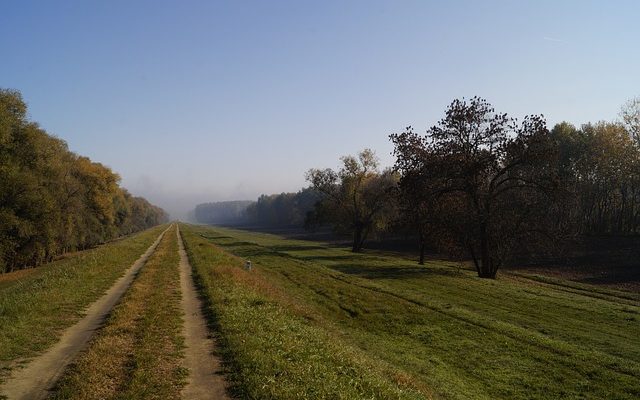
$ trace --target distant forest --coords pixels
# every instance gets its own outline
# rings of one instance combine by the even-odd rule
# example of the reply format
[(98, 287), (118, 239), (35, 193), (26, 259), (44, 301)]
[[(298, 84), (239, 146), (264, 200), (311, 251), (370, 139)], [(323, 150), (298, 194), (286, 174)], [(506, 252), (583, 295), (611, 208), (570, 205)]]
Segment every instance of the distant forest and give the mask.
[(589, 123), (577, 127), (565, 121), (548, 130), (544, 116), (533, 115), (517, 120), (495, 110), (485, 99), (476, 97), (452, 101), (440, 122), (420, 134), (411, 127), (389, 136), (394, 146), (395, 165), (382, 171), (373, 151), (366, 149), (357, 155), (341, 157), (341, 169), (310, 169), (305, 177), (311, 186), (296, 193), (262, 196), (255, 202), (230, 202), (199, 205), (195, 212), (198, 222), (258, 225), (269, 227), (331, 225), (335, 231), (352, 236), (352, 250), (357, 253), (371, 236), (413, 234), (417, 239), (422, 264), (426, 247), (472, 260), (480, 277), (494, 278), (499, 268), (519, 254), (537, 255), (558, 252), (564, 244), (575, 238), (637, 236), (640, 232), (640, 98), (632, 99), (621, 108), (620, 121)]
[(222, 202), (215, 202), (200, 204), (195, 207), (194, 214), (195, 220), (198, 222), (210, 224), (235, 225), (244, 223), (247, 219), (245, 213), (248, 206), (255, 202), (251, 201), (224, 201)]
[(83, 249), (168, 221), (168, 216), (162, 209), (151, 204), (143, 198), (133, 196), (119, 186), (119, 176), (103, 165), (69, 151), (65, 142), (49, 134), (28, 118), (27, 107), (19, 92), (0, 88), (0, 272), (7, 272), (44, 263), (65, 252)]
[(317, 202), (322, 199), (322, 194), (312, 189), (307, 188), (295, 193), (285, 193), (269, 195), (261, 195), (257, 201), (232, 201), (205, 203), (197, 205), (194, 212), (194, 216), (197, 222), (209, 224), (234, 225), (247, 225), (273, 228), (302, 227), (311, 220), (311, 215)]

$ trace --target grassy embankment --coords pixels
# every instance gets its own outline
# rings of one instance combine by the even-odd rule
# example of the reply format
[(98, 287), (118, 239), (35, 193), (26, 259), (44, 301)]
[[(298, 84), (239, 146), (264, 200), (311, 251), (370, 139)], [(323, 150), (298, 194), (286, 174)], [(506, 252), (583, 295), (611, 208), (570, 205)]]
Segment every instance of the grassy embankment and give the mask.
[(180, 397), (180, 391), (185, 382), (186, 371), (182, 366), (183, 339), (181, 335), (182, 321), (178, 247), (175, 229), (170, 229), (165, 235), (156, 250), (150, 257), (119, 304), (114, 309), (103, 327), (92, 340), (89, 347), (73, 363), (55, 387), (54, 399), (175, 399)]
[(99, 298), (147, 249), (167, 226), (153, 228), (125, 238), (88, 250), (71, 254), (62, 259), (37, 268), (0, 275), (0, 365), (3, 369), (0, 373), (0, 381), (5, 380), (9, 369), (15, 362), (36, 355), (57, 341), (64, 330), (79, 320), (87, 306)]
[[(454, 399), (555, 399), (562, 398), (601, 399), (634, 399), (640, 397), (640, 295), (550, 279), (504, 274), (497, 281), (478, 279), (475, 273), (448, 262), (431, 262), (423, 268), (408, 260), (382, 254), (355, 254), (319, 243), (283, 239), (277, 236), (226, 229), (184, 226), (184, 234), (191, 260), (201, 278), (220, 335), (225, 359), (229, 362), (236, 389), (246, 397), (261, 398), (382, 398), (401, 397), (399, 390), (408, 396)], [(253, 261), (256, 268), (251, 272), (242, 271), (240, 261), (222, 252), (220, 248)]]
[(318, 323), (310, 323), (315, 317), (315, 313), (304, 304), (296, 304), (277, 284), (273, 284), (260, 268), (251, 272), (243, 271), (241, 260), (210, 245), (207, 240), (199, 236), (200, 230), (180, 224), (190, 261), (195, 271), (196, 279), (209, 303), (208, 307), (214, 324), (223, 358), (228, 362), (229, 378), (233, 392), (238, 398), (257, 399), (298, 399), (313, 398), (356, 399), (360, 398), (413, 399), (424, 397), (410, 385), (406, 385), (403, 376), (385, 364), (369, 358), (365, 353), (352, 346), (346, 346)]

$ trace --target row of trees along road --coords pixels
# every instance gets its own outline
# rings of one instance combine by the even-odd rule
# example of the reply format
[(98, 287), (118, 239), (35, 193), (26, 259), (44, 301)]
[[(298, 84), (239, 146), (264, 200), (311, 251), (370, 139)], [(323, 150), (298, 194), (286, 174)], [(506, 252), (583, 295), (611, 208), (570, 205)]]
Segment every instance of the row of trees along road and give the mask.
[(27, 119), (27, 107), (17, 91), (0, 89), (0, 272), (6, 272), (46, 262), (65, 252), (87, 248), (120, 236), (132, 233), (167, 221), (167, 214), (161, 209), (151, 204), (143, 198), (133, 196), (119, 186), (119, 177), (108, 168), (69, 151), (65, 142), (50, 135), (36, 124)]
[(365, 150), (357, 156), (342, 157), (342, 166), (338, 171), (313, 169), (306, 174), (311, 187), (324, 195), (312, 214), (313, 220), (331, 223), (338, 231), (351, 232), (353, 236), (352, 251), (360, 251), (366, 238), (373, 232), (411, 226), (420, 237), (420, 263), (424, 262), (425, 247), (430, 244), (457, 256), (465, 255), (472, 259), (480, 277), (495, 278), (499, 268), (525, 246), (542, 252), (566, 238), (578, 235), (637, 235), (640, 228), (640, 100), (634, 99), (625, 105), (621, 114), (623, 122), (587, 124), (577, 128), (567, 123), (558, 124), (550, 132), (542, 115), (527, 116), (520, 122), (494, 110), (486, 100), (475, 97), (468, 100), (454, 100), (447, 109), (444, 118), (420, 136), (410, 126), (404, 132), (390, 135), (396, 158), (395, 168), (380, 171), (373, 151)]

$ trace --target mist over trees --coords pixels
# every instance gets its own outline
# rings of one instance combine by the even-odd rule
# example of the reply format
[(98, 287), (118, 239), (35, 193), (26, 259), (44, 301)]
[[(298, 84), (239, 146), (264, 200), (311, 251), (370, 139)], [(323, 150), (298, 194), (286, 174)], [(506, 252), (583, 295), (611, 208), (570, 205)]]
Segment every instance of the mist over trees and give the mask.
[(305, 176), (311, 187), (298, 192), (264, 196), (247, 205), (236, 222), (267, 227), (303, 227), (330, 226), (338, 233), (351, 235), (352, 251), (360, 252), (371, 235), (400, 236), (411, 230), (417, 238), (420, 264), (424, 263), (426, 249), (430, 248), (457, 258), (471, 259), (480, 277), (495, 278), (499, 269), (523, 255), (541, 255), (561, 252), (562, 244), (578, 238), (633, 236), (640, 232), (640, 99), (632, 99), (622, 107), (619, 122), (586, 123), (579, 128), (563, 121), (549, 130), (543, 115), (530, 115), (519, 121), (495, 110), (484, 98), (456, 99), (448, 106), (442, 119), (422, 135), (409, 126), (404, 132), (390, 134), (396, 160), (393, 168), (381, 170), (374, 152), (367, 148), (355, 156), (343, 156), (341, 169), (310, 169)]
[(119, 176), (106, 167), (69, 151), (65, 142), (50, 135), (27, 117), (27, 107), (19, 92), (0, 88), (0, 271), (6, 272), (47, 262), (64, 252), (82, 249), (165, 222), (168, 218), (165, 212), (142, 198), (132, 196), (124, 189), (119, 186)]
[(313, 211), (315, 204), (323, 197), (320, 193), (310, 188), (305, 188), (296, 193), (284, 193), (260, 196), (257, 201), (236, 201), (216, 202), (199, 204), (195, 207), (194, 216), (197, 222), (210, 224), (259, 226), (273, 228), (303, 227), (308, 219), (308, 214)]
[(209, 224), (239, 224), (247, 222), (245, 212), (248, 206), (254, 202), (252, 201), (225, 201), (223, 202), (215, 202), (199, 204), (195, 207), (194, 216), (197, 222)]

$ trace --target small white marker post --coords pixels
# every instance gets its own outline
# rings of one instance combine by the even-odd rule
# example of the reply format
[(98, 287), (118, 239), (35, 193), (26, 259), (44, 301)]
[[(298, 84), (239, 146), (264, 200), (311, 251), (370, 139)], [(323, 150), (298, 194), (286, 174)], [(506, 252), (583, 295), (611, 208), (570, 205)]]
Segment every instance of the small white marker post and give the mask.
[(247, 260), (245, 262), (245, 268), (247, 271), (251, 271), (252, 267), (252, 265), (251, 261)]

